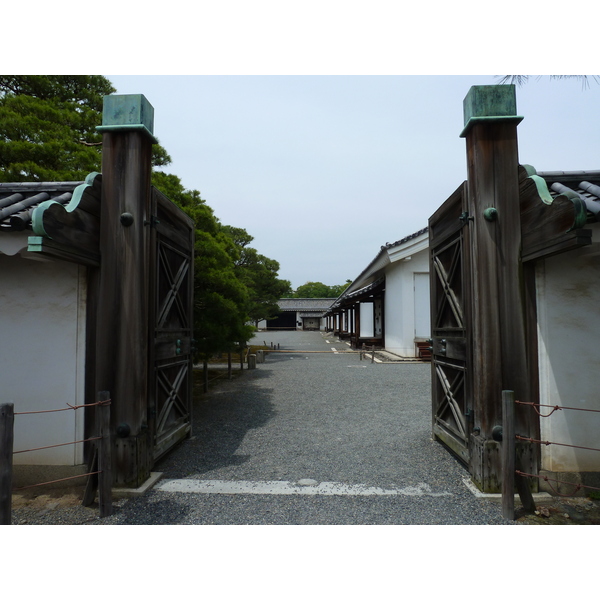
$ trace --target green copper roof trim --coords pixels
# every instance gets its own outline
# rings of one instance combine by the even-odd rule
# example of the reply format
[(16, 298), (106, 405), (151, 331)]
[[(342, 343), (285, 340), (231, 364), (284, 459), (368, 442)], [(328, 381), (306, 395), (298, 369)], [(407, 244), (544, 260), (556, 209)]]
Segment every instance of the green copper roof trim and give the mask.
[(529, 165), (521, 165), (529, 176), (528, 178), (532, 180), (535, 183), (538, 194), (543, 203), (547, 205), (551, 205), (553, 201), (553, 198), (548, 188), (546, 181), (538, 175), (536, 170), (533, 166)]
[(133, 131), (138, 130), (147, 134), (151, 139), (154, 144), (159, 143), (158, 139), (151, 133), (145, 125), (139, 124), (130, 124), (128, 125), (117, 125), (97, 126), (95, 129), (101, 133), (107, 132), (118, 131), (124, 132), (129, 131)]
[(477, 117), (504, 116), (514, 116), (517, 114), (516, 105), (516, 90), (514, 85), (482, 85), (471, 87), (463, 102), (464, 124), (468, 122), (470, 118)]
[[(66, 212), (72, 212), (77, 208), (86, 189), (93, 186), (97, 177), (101, 177), (101, 173), (93, 172), (86, 177), (85, 182), (74, 189), (71, 200), (65, 205), (61, 205)], [(35, 208), (32, 214), (32, 229), (35, 235), (50, 238), (43, 225), (43, 216), (46, 209), (53, 204), (61, 204), (53, 200), (47, 200)], [(31, 243), (33, 236), (29, 238)]]
[[(562, 193), (556, 196), (556, 198), (565, 198), (572, 202), (575, 214), (572, 226), (566, 231), (570, 231), (584, 227), (587, 222), (587, 207), (585, 203), (576, 192), (571, 191), (566, 193)], [(555, 198), (553, 198), (548, 188), (547, 183), (542, 177), (538, 176), (535, 168), (530, 165), (521, 165), (528, 174), (530, 179), (535, 183), (538, 195), (544, 204), (549, 205), (553, 203)]]
[(500, 121), (513, 121), (520, 122), (524, 118), (517, 115), (515, 85), (491, 85), (489, 86), (472, 86), (463, 102), (464, 128), (459, 137), (465, 137), (466, 133), (473, 124)]
[(490, 122), (515, 121), (516, 125), (524, 119), (524, 116), (501, 116), (479, 117), (471, 117), (462, 131), (459, 137), (464, 138), (471, 127), (478, 123), (486, 122)]
[(565, 196), (574, 204), (575, 212), (575, 217), (573, 225), (569, 230), (570, 231), (582, 228), (586, 225), (587, 221), (587, 213), (588, 215), (587, 207), (585, 203), (580, 197), (572, 198)]
[(129, 94), (121, 95), (114, 94), (103, 97), (103, 112), (102, 125), (96, 128), (99, 132), (124, 131), (141, 131), (148, 134), (152, 139), (154, 144), (159, 142), (153, 136), (154, 114), (154, 109), (143, 94)]
[(28, 252), (38, 252), (42, 251), (43, 243), (45, 238), (41, 236), (28, 236)]

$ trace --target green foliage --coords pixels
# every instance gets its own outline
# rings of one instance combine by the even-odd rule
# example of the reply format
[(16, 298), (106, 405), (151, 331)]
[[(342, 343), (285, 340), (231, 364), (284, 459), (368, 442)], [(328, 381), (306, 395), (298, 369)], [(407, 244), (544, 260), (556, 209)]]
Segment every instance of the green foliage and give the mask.
[(250, 247), (253, 237), (244, 229), (223, 225), (222, 229), (230, 238), (235, 246), (236, 252), (233, 256), (237, 275), (247, 288), (249, 293), (247, 311), (251, 321), (257, 324), (260, 320), (271, 318), (279, 313), (278, 300), (291, 292), (291, 285), (289, 281), (277, 278), (280, 266), (278, 262), (258, 253), (255, 249)]
[(337, 298), (351, 283), (350, 279), (344, 284), (329, 286), (320, 282), (308, 282), (298, 287), (291, 297), (296, 298)]
[(197, 358), (207, 358), (216, 352), (225, 352), (235, 349), (236, 345), (244, 345), (252, 336), (254, 329), (248, 322), (262, 319), (277, 309), (276, 301), (281, 297), (280, 292), (289, 289), (289, 283), (277, 279), (278, 263), (259, 254), (249, 245), (253, 238), (243, 229), (222, 225), (197, 191), (185, 190), (178, 177), (160, 172), (153, 172), (153, 184), (190, 216), (196, 224), (195, 241), (195, 299), (194, 334), (198, 351)]
[[(506, 75), (497, 77), (500, 84), (511, 84), (519, 86), (522, 86), (528, 82), (532, 77), (528, 75)], [(589, 79), (591, 79), (597, 83), (600, 83), (600, 77), (595, 75), (594, 76), (578, 75), (550, 75), (549, 78), (558, 80), (563, 79), (578, 79), (582, 84), (582, 88), (586, 88), (589, 87)], [(536, 79), (540, 79), (542, 76), (536, 76)]]
[[(101, 170), (101, 149), (102, 135), (95, 130), (102, 122), (103, 97), (116, 91), (108, 79), (102, 76), (65, 75), (53, 76), (6, 76), (0, 76), (0, 182), (35, 181), (81, 181), (91, 172)], [(153, 161), (156, 167), (170, 164), (170, 157), (162, 147), (155, 143), (153, 150)]]

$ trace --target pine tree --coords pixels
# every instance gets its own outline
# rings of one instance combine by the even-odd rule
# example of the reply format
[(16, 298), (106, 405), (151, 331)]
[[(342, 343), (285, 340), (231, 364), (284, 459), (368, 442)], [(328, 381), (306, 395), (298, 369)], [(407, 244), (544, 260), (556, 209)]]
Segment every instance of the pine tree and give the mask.
[[(116, 91), (109, 80), (102, 76), (88, 75), (31, 75), (25, 76), (3, 75), (0, 79), (0, 182), (39, 181), (82, 181), (91, 172), (100, 171), (102, 135), (95, 130), (102, 122), (103, 97)], [(159, 144), (153, 144), (153, 165), (158, 166), (169, 164), (171, 159)]]

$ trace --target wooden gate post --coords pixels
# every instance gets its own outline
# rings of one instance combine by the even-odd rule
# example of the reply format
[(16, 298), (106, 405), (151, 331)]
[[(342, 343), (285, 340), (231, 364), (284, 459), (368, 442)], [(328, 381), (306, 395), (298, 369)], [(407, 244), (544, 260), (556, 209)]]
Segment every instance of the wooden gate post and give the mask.
[(14, 404), (0, 404), (0, 525), (10, 525), (12, 521), (12, 486), (13, 464), (14, 424)]
[(475, 481), (487, 492), (498, 492), (502, 481), (499, 443), (492, 439), (491, 430), (502, 423), (502, 407), (499, 401), (502, 390), (513, 390), (518, 398), (529, 398), (529, 379), (523, 289), (523, 274), (520, 251), (521, 241), (518, 164), (517, 125), (523, 118), (516, 115), (516, 94), (513, 85), (473, 86), (464, 101), (465, 128), (460, 136), (466, 137), (468, 172), (468, 211), (461, 217), (470, 229), (472, 277), (472, 353), (471, 378), (474, 403), (474, 425), (481, 433), (471, 437), (471, 465), (476, 464), (481, 472), (473, 474)]
[(113, 95), (104, 97), (103, 124), (97, 129), (103, 133), (102, 186), (100, 240), (101, 261), (97, 319), (96, 364), (96, 390), (110, 390), (112, 398), (111, 417), (114, 445), (114, 482), (124, 485), (139, 486), (149, 477), (152, 457), (152, 444), (148, 434), (147, 421), (149, 342), (149, 228), (154, 226), (151, 217), (151, 177), (152, 145), (157, 141), (153, 136), (153, 109), (143, 95)]

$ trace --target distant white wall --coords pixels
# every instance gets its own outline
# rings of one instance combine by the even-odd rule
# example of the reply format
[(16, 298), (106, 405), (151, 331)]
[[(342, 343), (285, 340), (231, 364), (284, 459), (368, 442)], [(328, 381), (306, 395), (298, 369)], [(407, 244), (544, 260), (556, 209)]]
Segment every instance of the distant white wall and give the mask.
[[(0, 403), (13, 403), (15, 412), (50, 410), (84, 403), (86, 278), (84, 268), (67, 262), (40, 261), (0, 254), (0, 368), (1, 378)], [(69, 410), (63, 412), (32, 415), (15, 415), (14, 451), (75, 441), (83, 439), (83, 410)], [(13, 463), (35, 465), (74, 465), (83, 463), (83, 444), (72, 445), (29, 453), (15, 454)]]
[(374, 325), (373, 302), (364, 302), (359, 304), (360, 316), (360, 329), (359, 336), (368, 338), (374, 336)]
[(429, 264), (428, 249), (417, 252), (408, 259), (404, 259), (391, 263), (386, 270), (385, 319), (385, 345), (387, 350), (400, 356), (415, 357), (415, 338), (428, 338), (430, 334), (429, 283)]
[[(596, 225), (593, 234), (595, 243), (588, 247), (551, 257), (538, 263), (536, 272), (540, 379), (540, 404), (600, 410), (599, 374), (600, 356), (600, 244), (598, 240), (600, 231)], [(554, 412), (549, 418), (540, 418), (541, 440), (596, 448), (600, 447), (600, 413), (564, 410)], [(570, 472), (600, 471), (600, 452), (550, 445), (542, 445), (542, 470)], [(542, 409), (544, 415), (552, 409)]]

